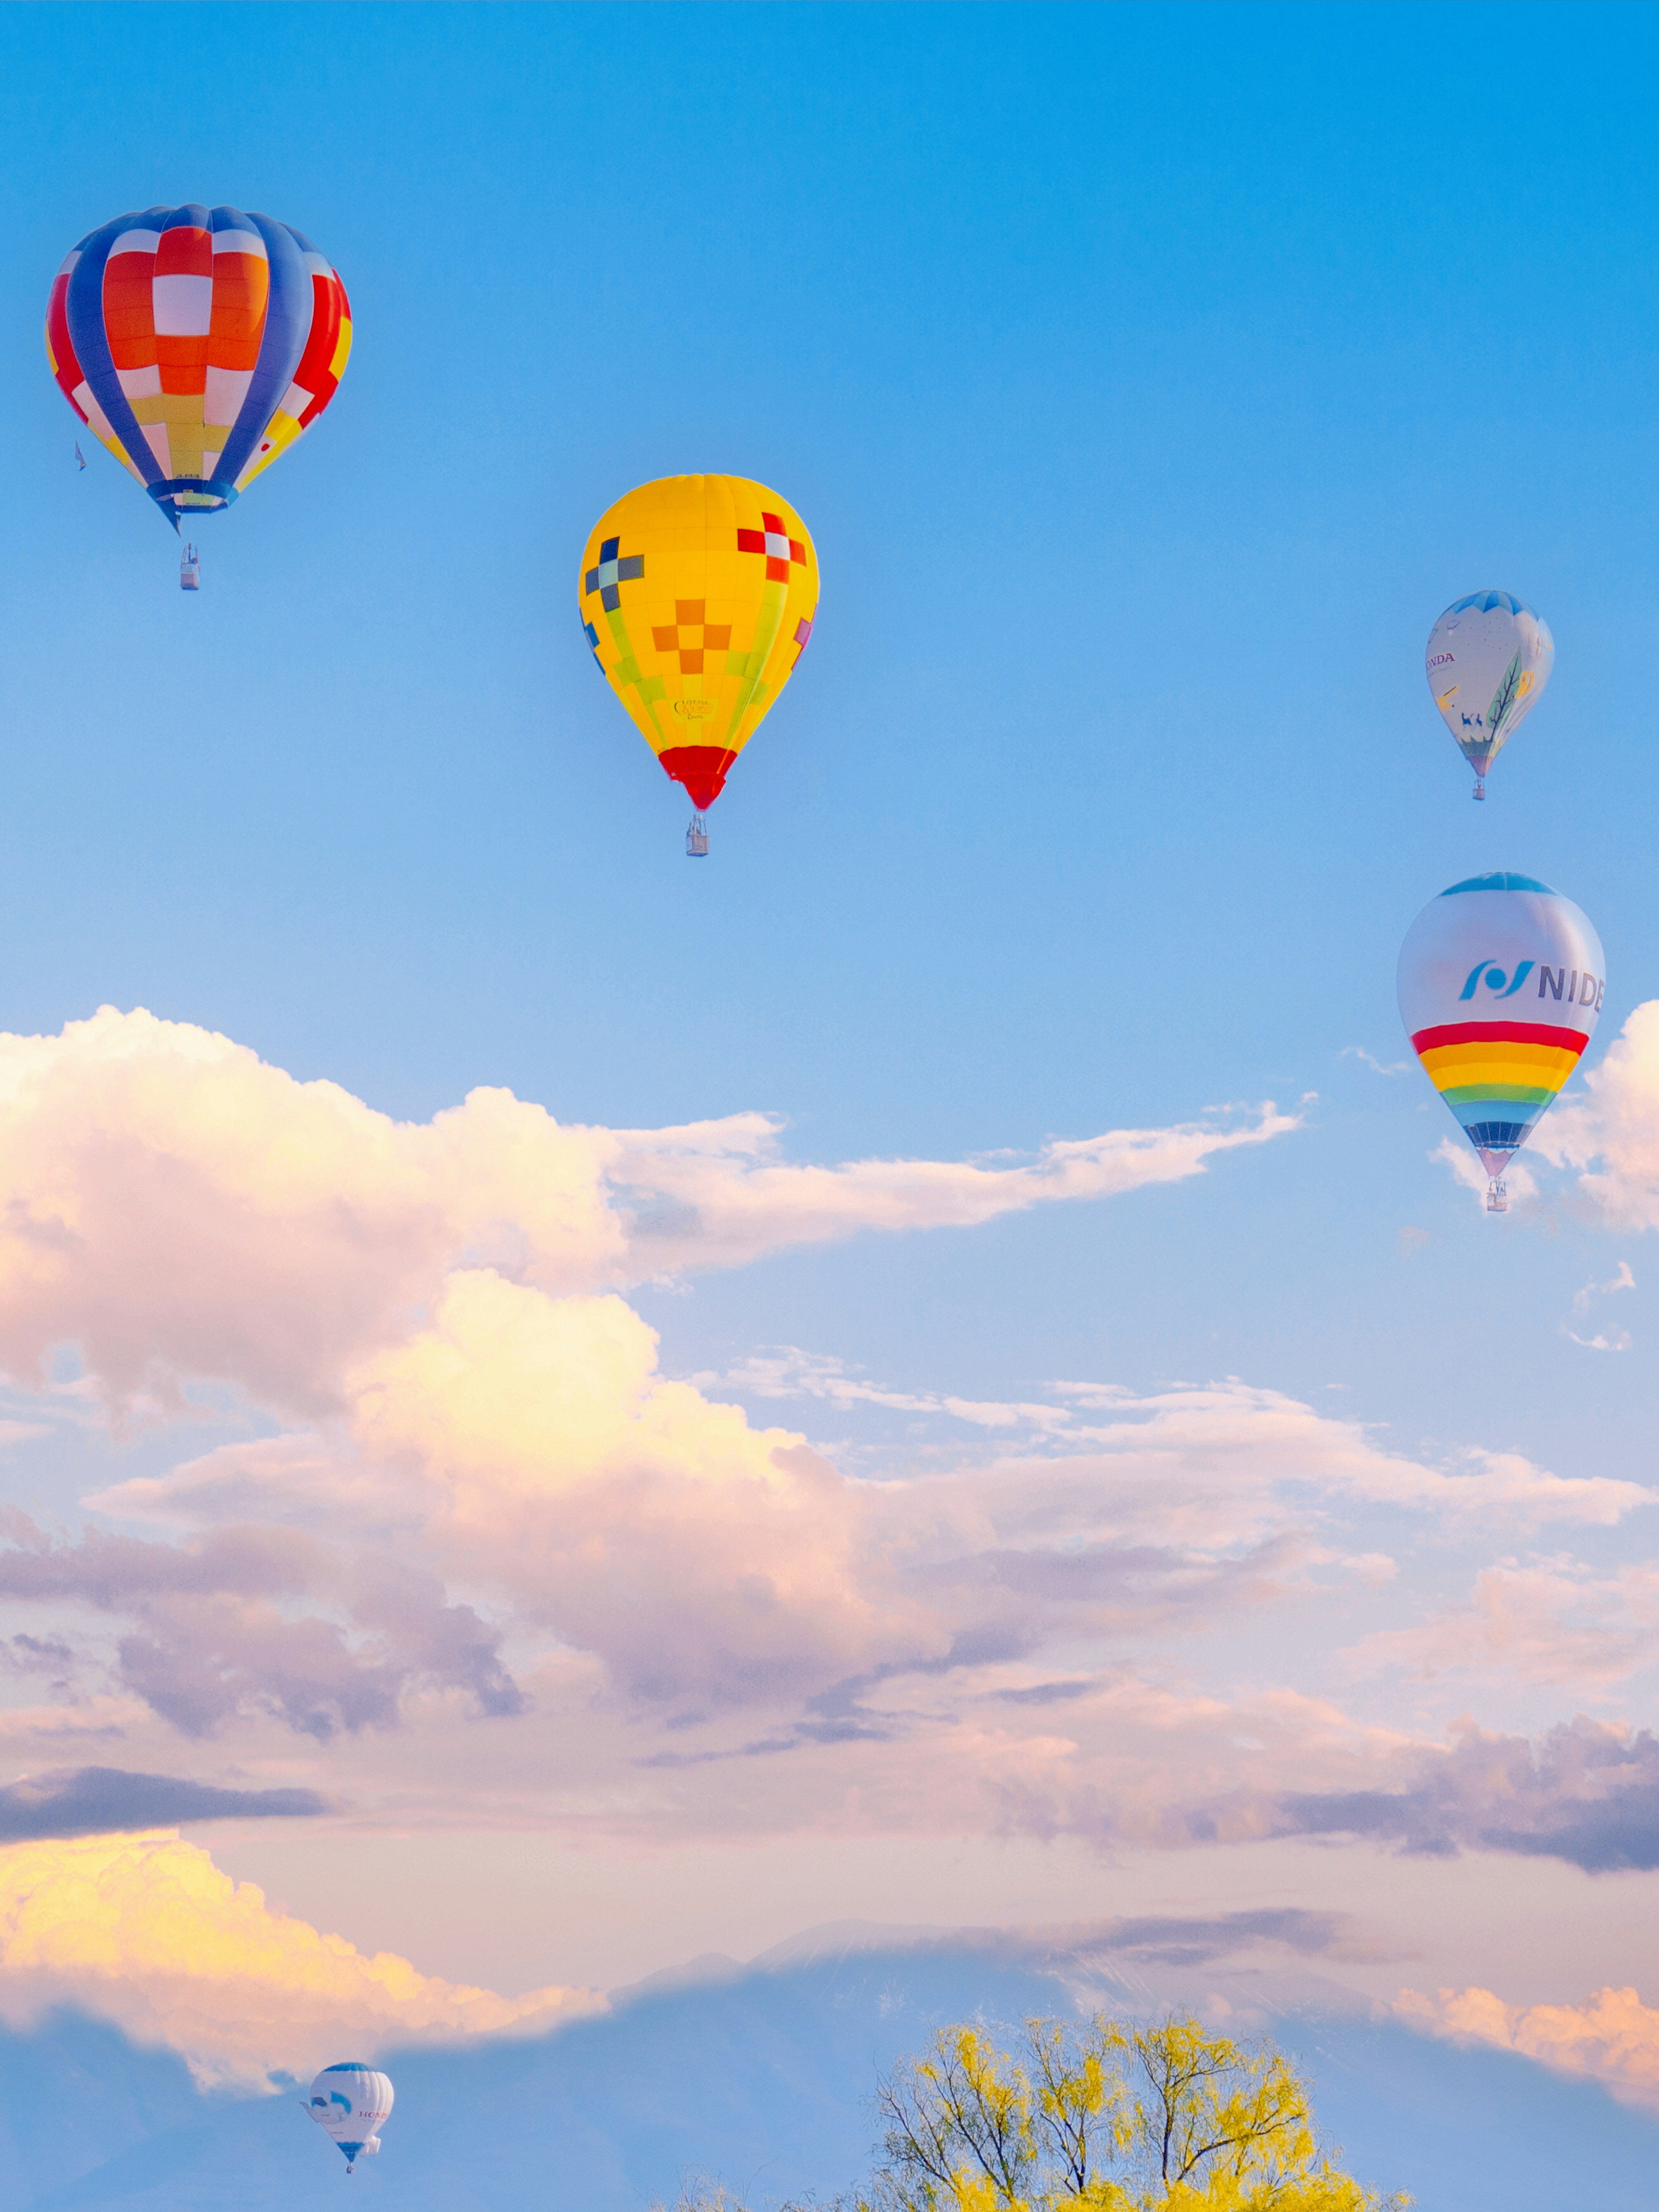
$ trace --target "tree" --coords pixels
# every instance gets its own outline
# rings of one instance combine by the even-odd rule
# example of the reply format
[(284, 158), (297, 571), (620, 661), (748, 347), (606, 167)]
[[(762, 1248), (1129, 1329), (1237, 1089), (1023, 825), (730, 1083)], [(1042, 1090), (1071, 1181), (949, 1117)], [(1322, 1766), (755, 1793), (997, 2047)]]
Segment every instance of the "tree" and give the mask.
[(1403, 2212), (1407, 2198), (1379, 2196), (1334, 2166), (1316, 2138), (1307, 2086), (1271, 2044), (1242, 2044), (1181, 2016), (1142, 2025), (1098, 2016), (1086, 2024), (1048, 2019), (1029, 2021), (1015, 2051), (1003, 2050), (980, 2027), (963, 2024), (939, 2031), (927, 2055), (902, 2063), (878, 2087), (884, 2142), (872, 2183), (854, 2199), (859, 2212)]

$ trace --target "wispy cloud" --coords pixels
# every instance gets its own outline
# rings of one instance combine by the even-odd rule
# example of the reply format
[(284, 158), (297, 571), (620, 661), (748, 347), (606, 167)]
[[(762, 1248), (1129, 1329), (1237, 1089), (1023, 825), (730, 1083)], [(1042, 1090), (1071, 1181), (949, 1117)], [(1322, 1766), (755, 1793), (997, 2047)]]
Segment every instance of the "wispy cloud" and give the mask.
[(204, 1784), (179, 1778), (89, 1765), (28, 1778), (0, 1790), (0, 1844), (27, 1839), (144, 1830), (204, 1820), (305, 1817), (327, 1811), (329, 1802), (316, 1791), (294, 1788), (240, 1790)]
[(1640, 1559), (1601, 1576), (1570, 1554), (1497, 1561), (1478, 1571), (1469, 1601), (1444, 1607), (1409, 1627), (1376, 1632), (1350, 1648), (1346, 1658), (1360, 1672), (1398, 1667), (1425, 1680), (1449, 1673), (1566, 1688), (1577, 1695), (1592, 1694), (1659, 1661), (1659, 1566)]
[[(1636, 1288), (1635, 1277), (1628, 1261), (1620, 1261), (1614, 1276), (1604, 1281), (1587, 1284), (1575, 1294), (1573, 1303), (1576, 1312), (1587, 1314), (1592, 1299)], [(1627, 1331), (1600, 1332), (1588, 1338), (1564, 1325), (1564, 1332), (1583, 1347), (1602, 1351), (1622, 1352), (1630, 1348), (1632, 1340)]]

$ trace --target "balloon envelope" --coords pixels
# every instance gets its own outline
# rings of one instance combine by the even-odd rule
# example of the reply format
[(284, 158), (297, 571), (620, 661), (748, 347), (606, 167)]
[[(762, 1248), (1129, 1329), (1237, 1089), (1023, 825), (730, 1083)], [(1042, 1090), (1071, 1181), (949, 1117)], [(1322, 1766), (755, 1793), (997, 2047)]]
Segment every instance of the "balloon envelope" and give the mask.
[(644, 484), (616, 502), (595, 526), (583, 554), (578, 584), (580, 618), (596, 660), (666, 773), (682, 784), (700, 811), (718, 797), (730, 768), (787, 682), (811, 633), (819, 591), (816, 554), (804, 522), (781, 496), (750, 479), (718, 475), (675, 477)]
[(1499, 872), (1452, 885), (1422, 910), (1407, 933), (1399, 960), (1398, 990), (1402, 1020), (1425, 1069), (1492, 1176), (1499, 1176), (1571, 1073), (1594, 1031), (1604, 991), (1603, 953), (1594, 927), (1574, 902), (1532, 878)]
[(313, 2081), (307, 2108), (347, 2158), (349, 2167), (360, 2154), (379, 2152), (378, 2129), (392, 2112), (395, 2094), (389, 2076), (361, 2063), (347, 2062), (325, 2068)]
[(264, 216), (192, 204), (122, 216), (83, 238), (64, 262), (52, 287), (46, 321), (46, 351), (53, 375), (79, 417), (143, 485), (174, 526), (191, 511), (222, 509), (303, 434), (332, 398), (351, 347), (350, 309), (337, 273), (303, 234)]
[(1540, 696), (1553, 668), (1554, 647), (1549, 629), (1533, 609), (1505, 592), (1489, 590), (1470, 594), (1447, 609), (1434, 624), (1426, 647), (1425, 666), (1431, 690), (1447, 726), (1478, 775), (1482, 776), (1501, 748)]

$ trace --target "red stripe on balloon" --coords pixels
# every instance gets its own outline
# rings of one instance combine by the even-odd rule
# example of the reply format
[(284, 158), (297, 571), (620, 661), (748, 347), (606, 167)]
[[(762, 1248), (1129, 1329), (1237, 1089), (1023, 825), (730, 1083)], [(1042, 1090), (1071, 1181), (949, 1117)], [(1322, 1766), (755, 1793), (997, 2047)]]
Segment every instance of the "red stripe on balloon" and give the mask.
[(1589, 1034), (1564, 1027), (1534, 1024), (1497, 1022), (1480, 1022), (1439, 1025), (1414, 1033), (1411, 1041), (1418, 1052), (1455, 1044), (1514, 1042), (1543, 1045), (1583, 1052), (1589, 1042)]

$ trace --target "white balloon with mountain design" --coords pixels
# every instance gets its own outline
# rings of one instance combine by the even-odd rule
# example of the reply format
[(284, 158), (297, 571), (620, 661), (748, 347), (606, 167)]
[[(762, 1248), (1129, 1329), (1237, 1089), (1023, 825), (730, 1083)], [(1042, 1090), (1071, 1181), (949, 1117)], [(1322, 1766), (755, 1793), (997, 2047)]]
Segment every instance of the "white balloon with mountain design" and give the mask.
[(357, 2156), (378, 2154), (380, 2146), (377, 2130), (392, 2112), (395, 2095), (389, 2076), (356, 2061), (328, 2066), (317, 2075), (311, 2087), (307, 2108), (313, 2118), (326, 2131), (347, 2160), (347, 2171), (351, 2172)]
[(1437, 707), (1476, 776), (1475, 798), (1484, 799), (1484, 778), (1493, 759), (1540, 697), (1553, 668), (1554, 647), (1549, 629), (1532, 608), (1504, 591), (1487, 590), (1467, 596), (1447, 609), (1434, 624), (1426, 647), (1426, 674)]

